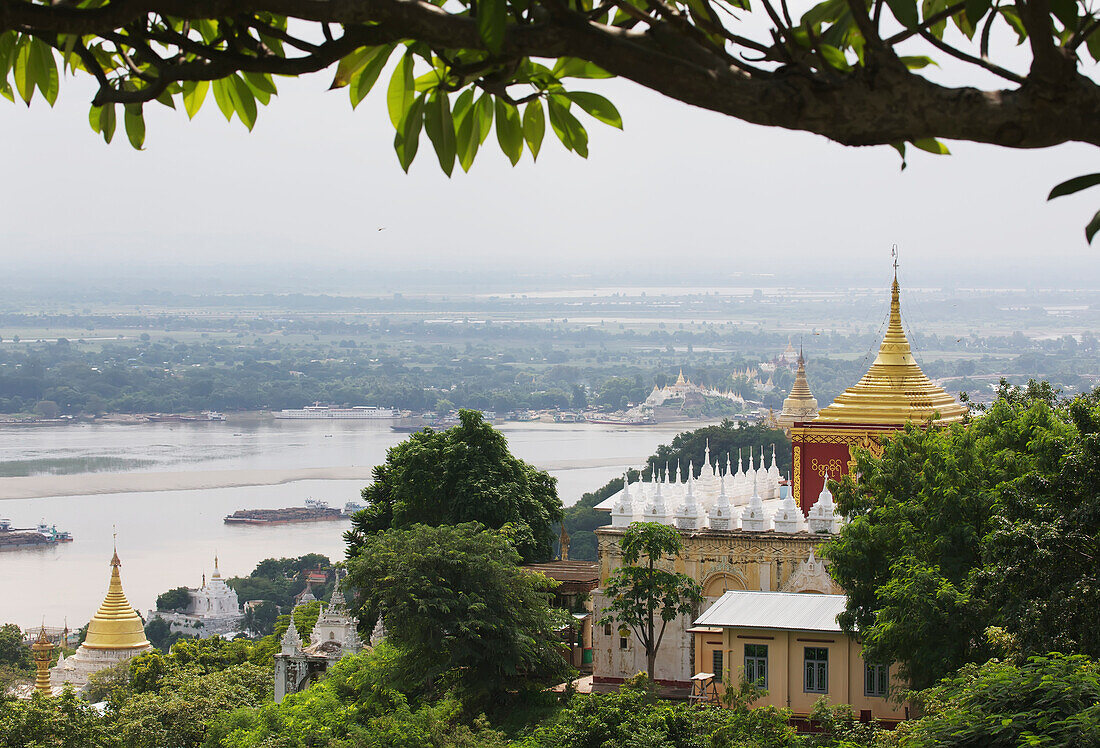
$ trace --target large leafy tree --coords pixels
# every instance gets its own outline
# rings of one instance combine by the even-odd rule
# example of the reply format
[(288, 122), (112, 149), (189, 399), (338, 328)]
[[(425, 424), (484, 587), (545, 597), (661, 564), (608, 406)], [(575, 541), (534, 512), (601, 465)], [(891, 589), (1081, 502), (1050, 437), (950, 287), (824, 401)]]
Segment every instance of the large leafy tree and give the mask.
[(349, 561), (348, 585), (357, 591), (362, 611), (380, 610), (388, 640), (403, 650), (402, 671), (410, 681), (422, 683), (431, 694), (451, 687), (475, 702), (564, 677), (568, 669), (556, 634), (567, 622), (549, 607), (550, 579), (519, 567), (520, 557), (508, 537), (474, 523), (437, 526), (415, 525), (408, 529), (395, 529), (366, 538), (357, 555)]
[(368, 507), (353, 517), (351, 530), (346, 533), (349, 556), (357, 555), (370, 535), (392, 528), (406, 528), (416, 524), (440, 525), (474, 522), (507, 532), (525, 564), (550, 559), (555, 537), (552, 526), (562, 519), (562, 506), (556, 490), (554, 478), (510, 454), (505, 436), (484, 421), (479, 412), (462, 410), (459, 425), (445, 431), (421, 430), (388, 451), (386, 462), (374, 468), (374, 482), (361, 491)]
[[(36, 91), (53, 103), (64, 68), (83, 71), (99, 83), (90, 114), (91, 127), (110, 140), (121, 117), (131, 144), (140, 148), (145, 136), (143, 105), (154, 102), (196, 113), (210, 92), (223, 114), (252, 128), (259, 107), (277, 93), (274, 76), (299, 76), (335, 67), (332, 88), (347, 88), (353, 107), (373, 88), (388, 61), (396, 61), (385, 91), (398, 159), (407, 170), (425, 132), (448, 175), (457, 162), (467, 170), (495, 123), (498, 143), (514, 164), (526, 148), (537, 157), (548, 125), (566, 148), (587, 156), (588, 136), (578, 113), (621, 127), (617, 109), (602, 96), (574, 88), (577, 79), (621, 76), (674, 99), (754, 123), (816, 133), (847, 145), (910, 144), (939, 154), (947, 151), (935, 138), (961, 139), (1016, 148), (1045, 147), (1070, 141), (1100, 144), (1100, 89), (1093, 77), (1100, 54), (1100, 9), (1088, 0), (830, 0), (794, 3), (783, 0), (475, 0), (355, 0), (321, 3), (304, 0), (187, 0), (76, 0), (59, 4), (43, 0), (7, 0), (0, 11), (0, 94), (30, 102)], [(927, 72), (943, 60), (960, 69), (958, 85), (944, 85)], [(1009, 36), (1025, 54), (1006, 48)], [(1100, 227), (1100, 215), (1090, 224), (1090, 234)]]
[(997, 652), (991, 640), (1005, 646), (1005, 637), (992, 637), (993, 626), (1008, 633), (1008, 651), (1041, 654), (1055, 649), (1096, 654), (1099, 640), (1086, 622), (1097, 604), (1099, 575), (1093, 560), (1098, 536), (1096, 480), (1097, 394), (1082, 396), (1070, 402), (1058, 400), (1049, 385), (1032, 383), (1026, 390), (1003, 385), (998, 402), (968, 425), (926, 429), (911, 426), (887, 442), (881, 459), (862, 454), (858, 462), (859, 482), (846, 478), (836, 491), (840, 509), (851, 520), (826, 550), (832, 574), (848, 593), (847, 609), (840, 619), (845, 628), (859, 631), (868, 660), (898, 663), (913, 687), (925, 688), (964, 664), (983, 661)]
[(623, 534), (620, 545), (623, 565), (617, 568), (602, 589), (610, 601), (600, 621), (601, 625), (611, 623), (632, 631), (644, 647), (647, 659), (647, 672), (650, 679), (654, 677), (656, 657), (667, 625), (679, 615), (691, 615), (702, 600), (699, 584), (689, 576), (665, 568), (681, 553), (682, 545), (678, 530), (660, 523), (636, 523), (631, 524)]

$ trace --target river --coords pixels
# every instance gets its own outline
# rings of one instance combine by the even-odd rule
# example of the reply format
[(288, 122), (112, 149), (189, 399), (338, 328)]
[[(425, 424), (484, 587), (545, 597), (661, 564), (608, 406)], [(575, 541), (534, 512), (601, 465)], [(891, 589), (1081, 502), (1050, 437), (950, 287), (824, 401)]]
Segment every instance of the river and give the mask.
[[(355, 499), (368, 481), (371, 467), (385, 460), (385, 451), (408, 435), (393, 432), (386, 421), (286, 421), (232, 418), (228, 422), (0, 428), (0, 500), (0, 515), (25, 528), (43, 520), (73, 533), (76, 541), (43, 548), (0, 552), (0, 623), (80, 627), (92, 616), (106, 591), (113, 538), (116, 531), (124, 587), (131, 603), (145, 615), (159, 593), (178, 586), (198, 586), (218, 555), (223, 576), (246, 575), (261, 559), (316, 552), (342, 559), (344, 521), (261, 527), (225, 525), (222, 517), (242, 508), (272, 508), (299, 505), (310, 496), (338, 506)], [(668, 443), (684, 426), (629, 428), (611, 426), (529, 423), (500, 426), (515, 454), (557, 477), (560, 497), (567, 506), (630, 466), (640, 465), (661, 443)]]

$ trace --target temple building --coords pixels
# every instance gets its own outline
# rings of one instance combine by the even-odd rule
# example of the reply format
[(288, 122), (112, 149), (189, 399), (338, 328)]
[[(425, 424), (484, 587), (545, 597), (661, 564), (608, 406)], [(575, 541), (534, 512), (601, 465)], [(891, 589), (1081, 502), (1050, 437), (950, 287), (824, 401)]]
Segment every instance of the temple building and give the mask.
[(795, 499), (804, 512), (808, 512), (824, 486), (826, 478), (839, 479), (854, 468), (856, 451), (861, 448), (880, 454), (882, 438), (902, 428), (909, 422), (920, 425), (957, 423), (965, 418), (968, 410), (948, 393), (928, 379), (915, 360), (903, 328), (900, 309), (900, 289), (895, 272), (892, 288), (888, 328), (872, 365), (859, 382), (848, 389), (812, 418), (794, 419), (790, 426), (792, 445), (792, 487)]
[(282, 639), (280, 653), (275, 655), (275, 672), (274, 701), (281, 702), (287, 695), (301, 691), (320, 679), (327, 670), (345, 655), (361, 651), (365, 647), (357, 632), (357, 621), (349, 612), (344, 598), (339, 589), (340, 577), (328, 605), (322, 607), (318, 619), (311, 632), (308, 644), (303, 642), (291, 615), (291, 622)]
[[(792, 439), (792, 479), (782, 480), (772, 455), (768, 465), (762, 449), (758, 463), (753, 449), (747, 466), (724, 455), (713, 464), (708, 444), (701, 469), (692, 466), (680, 477), (675, 469), (629, 485), (594, 508), (610, 512), (610, 524), (596, 529), (601, 586), (622, 564), (621, 538), (632, 522), (661, 522), (680, 530), (682, 555), (665, 563), (666, 568), (689, 575), (703, 587), (704, 602), (694, 616), (680, 616), (669, 623), (656, 660), (655, 678), (667, 689), (680, 689), (686, 695), (698, 666), (709, 654), (697, 648), (715, 638), (709, 630), (697, 641), (692, 623), (728, 592), (841, 594), (816, 549), (840, 530), (845, 520), (838, 514), (827, 480), (842, 477), (852, 469), (857, 448), (880, 450), (882, 437), (911, 423), (959, 423), (967, 410), (923, 374), (913, 356), (900, 319), (900, 288), (894, 276), (888, 328), (875, 361), (862, 379), (820, 412), (807, 382), (804, 357), (799, 352), (795, 382), (777, 421), (788, 428)], [(647, 667), (644, 649), (631, 632), (598, 625), (593, 636), (593, 688), (605, 691)], [(599, 588), (592, 592), (597, 619), (609, 605)], [(738, 649), (727, 636), (722, 649), (731, 658)], [(854, 683), (860, 674), (856, 660), (845, 676)], [(888, 677), (877, 671), (878, 684)], [(737, 667), (731, 667), (731, 677), (738, 678)]]
[(67, 658), (62, 656), (50, 671), (50, 680), (55, 694), (68, 684), (79, 691), (86, 687), (92, 674), (101, 670), (112, 667), (153, 649), (144, 634), (144, 625), (140, 616), (129, 603), (123, 591), (119, 570), (121, 563), (116, 550), (111, 561), (112, 568), (108, 591), (102, 604), (89, 623), (85, 639), (75, 653)]
[(684, 406), (702, 405), (706, 397), (710, 397), (726, 399), (734, 403), (743, 405), (745, 401), (740, 395), (731, 391), (724, 391), (694, 383), (685, 378), (681, 369), (676, 380), (673, 384), (662, 387), (655, 385), (644, 404), (650, 407), (664, 406), (668, 401), (681, 402)]
[(149, 618), (158, 617), (168, 622), (172, 631), (202, 638), (207, 638), (236, 632), (240, 630), (244, 620), (237, 593), (227, 585), (220, 573), (217, 555), (214, 559), (214, 569), (208, 582), (204, 574), (202, 587), (195, 589), (188, 589), (189, 599), (188, 607), (181, 611), (164, 611), (150, 610)]
[[(611, 512), (611, 525), (595, 529), (598, 541), (599, 578), (602, 585), (622, 563), (621, 537), (633, 521), (662, 522), (680, 530), (683, 553), (668, 567), (696, 579), (703, 589), (704, 601), (699, 612), (704, 611), (728, 590), (786, 591), (829, 594), (840, 592), (815, 554), (816, 548), (840, 529), (840, 518), (835, 515), (832, 494), (824, 489), (809, 519), (800, 511), (778, 469), (774, 454), (751, 453), (746, 467), (740, 454), (734, 464), (728, 456), (713, 462), (708, 444), (698, 476), (693, 466), (681, 477), (675, 468), (644, 482), (624, 483), (624, 488), (594, 508)], [(596, 690), (610, 689), (647, 667), (644, 649), (632, 634), (605, 624), (593, 630), (593, 685)], [(679, 616), (668, 624), (656, 661), (655, 677), (667, 688), (688, 690), (695, 667), (695, 641), (691, 631), (694, 616)], [(595, 616), (599, 618), (609, 602), (599, 588), (593, 592)]]

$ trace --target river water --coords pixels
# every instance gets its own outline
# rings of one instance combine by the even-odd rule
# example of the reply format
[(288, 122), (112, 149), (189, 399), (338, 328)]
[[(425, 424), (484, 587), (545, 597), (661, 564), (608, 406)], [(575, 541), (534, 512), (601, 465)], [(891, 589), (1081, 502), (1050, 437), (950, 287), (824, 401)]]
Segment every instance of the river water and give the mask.
[[(0, 623), (80, 627), (88, 621), (106, 592), (114, 531), (117, 538), (124, 588), (131, 603), (145, 614), (161, 592), (179, 586), (198, 586), (212, 567), (216, 552), (224, 576), (246, 575), (261, 559), (321, 552), (334, 560), (342, 558), (344, 521), (256, 527), (225, 525), (223, 517), (238, 509), (300, 506), (307, 497), (322, 499), (337, 507), (357, 498), (371, 467), (385, 460), (385, 451), (408, 435), (392, 432), (387, 421), (278, 421), (270, 419), (232, 420), (226, 422), (125, 425), (77, 425), (66, 427), (0, 429), (0, 500), (0, 516), (23, 528), (44, 521), (72, 532), (76, 541), (43, 548), (0, 552)], [(554, 474), (562, 500), (567, 506), (630, 466), (640, 465), (660, 444), (669, 442), (683, 427), (625, 427), (531, 423), (501, 426), (514, 454)], [(288, 479), (303, 473), (315, 479), (260, 485)]]

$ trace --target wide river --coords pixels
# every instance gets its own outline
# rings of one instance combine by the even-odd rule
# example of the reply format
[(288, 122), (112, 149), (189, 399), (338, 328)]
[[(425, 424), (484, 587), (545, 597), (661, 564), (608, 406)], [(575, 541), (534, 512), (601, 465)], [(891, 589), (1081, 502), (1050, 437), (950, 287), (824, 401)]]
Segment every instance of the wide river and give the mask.
[[(74, 534), (75, 542), (41, 548), (0, 552), (0, 623), (80, 627), (88, 621), (105, 594), (115, 530), (125, 591), (131, 603), (145, 614), (161, 592), (179, 586), (199, 587), (217, 552), (223, 576), (246, 575), (260, 559), (316, 552), (342, 559), (344, 521), (256, 527), (225, 525), (223, 517), (238, 509), (299, 506), (310, 496), (338, 506), (357, 498), (374, 465), (384, 461), (386, 450), (408, 436), (391, 430), (388, 421), (279, 421), (271, 419), (233, 419), (226, 422), (0, 428), (0, 500), (0, 516), (23, 528), (44, 521)], [(560, 497), (567, 506), (630, 466), (639, 465), (663, 443), (668, 443), (684, 426), (629, 428), (609, 426), (530, 423), (500, 426), (515, 454), (557, 477)]]

